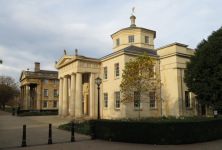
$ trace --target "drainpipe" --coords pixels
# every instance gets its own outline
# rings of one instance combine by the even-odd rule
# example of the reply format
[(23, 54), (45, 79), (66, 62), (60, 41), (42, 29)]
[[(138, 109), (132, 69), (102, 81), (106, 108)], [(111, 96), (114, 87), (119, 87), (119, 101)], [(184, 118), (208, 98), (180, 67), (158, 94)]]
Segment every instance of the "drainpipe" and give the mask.
[[(160, 102), (159, 100), (159, 108), (160, 116), (162, 116), (162, 110), (161, 97), (161, 81), (159, 84), (159, 96), (160, 94), (159, 98)], [(160, 75), (160, 59), (158, 59), (158, 69), (159, 77), (161, 80)]]

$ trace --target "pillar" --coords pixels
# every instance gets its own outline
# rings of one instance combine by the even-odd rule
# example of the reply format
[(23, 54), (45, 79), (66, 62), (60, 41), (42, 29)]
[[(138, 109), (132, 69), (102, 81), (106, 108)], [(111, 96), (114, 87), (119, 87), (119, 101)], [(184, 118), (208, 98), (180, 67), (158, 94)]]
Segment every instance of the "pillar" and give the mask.
[(91, 73), (90, 78), (90, 117), (95, 117), (95, 103), (94, 105), (95, 101), (95, 73)]
[(70, 96), (71, 94), (71, 100), (70, 98), (71, 102), (70, 111), (70, 116), (73, 117), (75, 116), (75, 97), (76, 93), (75, 95), (76, 89), (76, 75), (75, 74), (71, 74), (71, 91)]
[(62, 108), (63, 106), (62, 111), (63, 112), (62, 115), (64, 117), (68, 115), (68, 78), (66, 75), (63, 80), (64, 80), (63, 83), (63, 103), (62, 106), (63, 104)]
[(64, 79), (60, 78), (59, 87), (59, 116), (62, 116), (62, 112), (63, 104), (62, 106), (63, 102), (63, 80)]
[(82, 115), (82, 73), (76, 73), (76, 92), (75, 107), (75, 117), (81, 117)]
[(26, 110), (27, 109), (26, 106), (27, 106), (26, 103), (26, 94), (25, 90), (27, 85), (24, 85), (23, 92), (23, 109)]
[(71, 94), (70, 96), (71, 92), (71, 84), (70, 83), (71, 79), (72, 78), (68, 77), (68, 114), (70, 114), (70, 104), (71, 106), (70, 102), (70, 98)]
[(26, 94), (26, 109), (27, 111), (29, 106), (28, 103), (29, 103), (28, 96), (29, 87), (30, 86), (26, 85), (26, 92), (25, 90)]

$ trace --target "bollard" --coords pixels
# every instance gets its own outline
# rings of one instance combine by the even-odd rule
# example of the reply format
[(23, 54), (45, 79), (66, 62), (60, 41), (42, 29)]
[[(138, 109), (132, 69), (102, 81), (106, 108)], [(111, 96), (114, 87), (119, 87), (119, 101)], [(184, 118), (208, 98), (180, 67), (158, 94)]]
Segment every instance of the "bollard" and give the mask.
[(23, 125), (23, 134), (22, 147), (26, 147), (26, 125)]
[(91, 132), (92, 131), (91, 135), (91, 139), (95, 139), (94, 130), (95, 125), (94, 127), (94, 121), (91, 121), (91, 127), (92, 125), (91, 129), (92, 128)]
[(72, 122), (72, 127), (71, 138), (71, 142), (75, 142), (74, 133), (74, 122)]
[(52, 124), (50, 122), (49, 127), (49, 133), (48, 144), (52, 144), (52, 130), (51, 126)]
[(15, 116), (15, 108), (13, 108), (13, 111), (12, 116)]

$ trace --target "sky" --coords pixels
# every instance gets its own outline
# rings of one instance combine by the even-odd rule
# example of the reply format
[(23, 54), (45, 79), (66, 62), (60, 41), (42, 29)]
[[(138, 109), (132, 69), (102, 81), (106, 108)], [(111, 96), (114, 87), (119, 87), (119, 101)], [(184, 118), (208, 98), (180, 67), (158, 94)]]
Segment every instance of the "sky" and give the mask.
[(168, 45), (176, 42), (188, 45), (188, 48), (195, 49), (197, 45), (203, 38), (206, 39), (214, 31), (218, 30), (222, 25), (222, 21), (221, 17), (222, 11), (221, 7), (222, 5), (222, 0), (0, 0), (0, 58), (3, 62), (0, 66), (0, 75), (10, 76), (18, 82), (22, 70), (34, 71), (34, 62), (40, 62), (40, 70), (51, 70), (56, 71), (55, 67), (55, 61), (59, 61), (63, 54), (64, 48), (67, 55), (75, 55), (75, 49), (78, 49), (78, 55), (95, 58), (100, 58), (113, 52), (112, 45), (112, 39), (110, 35), (123, 28), (129, 27), (131, 23), (130, 18), (132, 12), (132, 8), (135, 7), (134, 14), (137, 17), (135, 23), (137, 27), (141, 27), (156, 31), (156, 37), (154, 41), (154, 49)]

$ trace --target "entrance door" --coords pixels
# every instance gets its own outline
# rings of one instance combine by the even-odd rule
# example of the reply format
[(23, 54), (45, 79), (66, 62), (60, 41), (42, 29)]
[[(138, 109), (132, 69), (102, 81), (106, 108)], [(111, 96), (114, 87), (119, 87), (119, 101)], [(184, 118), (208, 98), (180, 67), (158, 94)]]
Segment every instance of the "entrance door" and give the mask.
[(202, 114), (202, 115), (206, 115), (206, 112), (205, 105), (203, 105), (201, 106)]
[(89, 99), (87, 94), (86, 105), (86, 113), (88, 116), (89, 112)]

